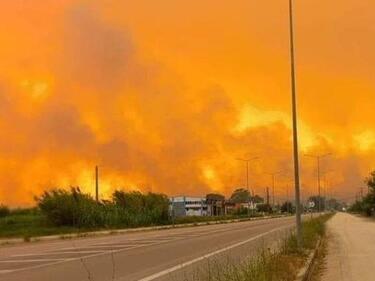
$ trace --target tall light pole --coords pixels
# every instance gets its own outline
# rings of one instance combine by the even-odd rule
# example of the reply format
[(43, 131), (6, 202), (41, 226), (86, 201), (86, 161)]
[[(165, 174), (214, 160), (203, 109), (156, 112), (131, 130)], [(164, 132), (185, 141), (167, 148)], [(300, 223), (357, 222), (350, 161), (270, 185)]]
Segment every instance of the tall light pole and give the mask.
[(268, 173), (266, 173), (272, 177), (272, 204), (274, 208), (275, 205), (275, 179), (276, 175), (278, 175), (282, 173), (284, 171), (277, 171), (279, 172)]
[(330, 183), (330, 181), (327, 177), (328, 172), (329, 173), (333, 173), (335, 171), (333, 170), (327, 170), (329, 171), (324, 171), (323, 176), (323, 181), (324, 185), (323, 190), (323, 195), (325, 199), (324, 202), (324, 210), (326, 210), (327, 206), (329, 210), (330, 209), (331, 205), (329, 200), (327, 200), (328, 198), (332, 199)]
[(99, 170), (98, 166), (95, 166), (95, 196), (96, 202), (99, 202)]
[(320, 214), (321, 210), (321, 182), (320, 171), (321, 159), (322, 159), (331, 155), (332, 155), (332, 153), (328, 153), (326, 154), (322, 154), (314, 155), (306, 154), (305, 156), (309, 157), (314, 158), (317, 160), (317, 176), (318, 194), (318, 211)]
[(238, 161), (241, 161), (246, 163), (246, 185), (249, 196), (250, 197), (248, 201), (248, 214), (249, 216), (250, 206), (250, 199), (252, 202), (252, 197), (249, 186), (249, 164), (251, 161), (259, 159), (259, 157), (255, 157), (251, 158), (244, 159), (240, 158), (237, 158)]
[(301, 217), (300, 194), (300, 188), (299, 165), (298, 140), (297, 112), (296, 91), (295, 65), (294, 50), (294, 40), (293, 17), (293, 4), (292, 0), (289, 0), (289, 15), (290, 49), (290, 54), (291, 76), (291, 84), (292, 106), (292, 116), (293, 138), (293, 144), (294, 166), (294, 173), (295, 191), (296, 213), (296, 225), (297, 243), (300, 248), (302, 245), (302, 230)]

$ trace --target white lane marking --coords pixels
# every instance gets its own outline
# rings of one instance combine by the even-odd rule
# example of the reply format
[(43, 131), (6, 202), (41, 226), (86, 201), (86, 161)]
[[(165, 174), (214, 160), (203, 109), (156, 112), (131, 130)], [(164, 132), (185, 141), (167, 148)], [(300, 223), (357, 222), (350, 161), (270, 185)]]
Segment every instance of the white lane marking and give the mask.
[(127, 249), (132, 248), (138, 246), (146, 246), (151, 244), (138, 244), (134, 245), (89, 245), (81, 248), (88, 248), (92, 249), (99, 248), (97, 249), (104, 248), (114, 249), (116, 248), (123, 249)]
[[(75, 258), (62, 259), (55, 261), (51, 261), (50, 263), (37, 265), (32, 266), (28, 266), (21, 268), (15, 269), (3, 270), (3, 273), (11, 273), (18, 272), (35, 269), (43, 268), (49, 266), (61, 264), (68, 262), (81, 260), (82, 258), (85, 259), (97, 257), (101, 256), (106, 255), (109, 253), (113, 254), (123, 252), (124, 250), (128, 250), (128, 249), (122, 248), (118, 250), (114, 249), (113, 251), (110, 251), (95, 253), (86, 256)], [(136, 245), (129, 249), (134, 249), (144, 247), (143, 245)], [(75, 249), (77, 248), (73, 248), (71, 249)]]
[(73, 254), (88, 254), (95, 253), (108, 252), (110, 251), (96, 250), (86, 250), (82, 251), (64, 251), (60, 252), (54, 251), (42, 253), (30, 254), (21, 254), (13, 255), (10, 257), (21, 257), (40, 256), (56, 255)]
[[(258, 235), (248, 239), (229, 246), (220, 249), (205, 255), (180, 264), (154, 274), (144, 278), (137, 280), (140, 281), (151, 281), (171, 273), (178, 270), (182, 269), (193, 264), (211, 257), (224, 252), (243, 245), (250, 242), (277, 231), (287, 228), (291, 227), (289, 226), (283, 226), (264, 233)], [(119, 279), (124, 281), (126, 279)]]
[(152, 244), (166, 241), (164, 240), (137, 240), (139, 241), (133, 240), (135, 241), (123, 241), (118, 243), (110, 242), (103, 243), (91, 244), (91, 246), (103, 246), (110, 245), (108, 246), (115, 245), (123, 245), (127, 246), (131, 245), (146, 244)]
[(12, 272), (12, 270), (0, 270), (0, 274), (3, 274)]
[(60, 261), (64, 260), (65, 261), (69, 259), (25, 259), (23, 260), (4, 260), (0, 261), (0, 263), (20, 263), (37, 262), (47, 262)]
[[(106, 245), (86, 245), (88, 246), (83, 246), (78, 248), (76, 247), (61, 248), (60, 250), (65, 251), (71, 251), (75, 250), (80, 251), (80, 248), (81, 249), (93, 249), (88, 251), (95, 251), (94, 249), (97, 248), (98, 248), (97, 252), (101, 251), (105, 251), (106, 250), (101, 250), (101, 248), (109, 248), (113, 249), (118, 248), (123, 249), (127, 249), (127, 248), (136, 246), (138, 245), (130, 245), (126, 246), (122, 245), (110, 245), (112, 246)], [(85, 251), (86, 250), (81, 250), (81, 251)]]

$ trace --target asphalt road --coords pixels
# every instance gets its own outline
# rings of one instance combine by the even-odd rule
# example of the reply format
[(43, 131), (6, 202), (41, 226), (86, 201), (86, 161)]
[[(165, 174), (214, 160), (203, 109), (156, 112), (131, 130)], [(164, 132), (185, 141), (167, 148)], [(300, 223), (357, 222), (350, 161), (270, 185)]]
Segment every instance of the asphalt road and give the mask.
[(56, 281), (111, 280), (122, 281), (181, 280), (188, 276), (212, 259), (223, 258), (234, 260), (253, 254), (262, 247), (272, 245), (294, 225), (294, 217), (289, 217), (246, 222), (233, 223), (135, 233), (92, 238), (84, 238), (72, 240), (63, 240), (25, 244), (13, 246), (1, 246), (0, 251), (0, 280), (8, 281)]

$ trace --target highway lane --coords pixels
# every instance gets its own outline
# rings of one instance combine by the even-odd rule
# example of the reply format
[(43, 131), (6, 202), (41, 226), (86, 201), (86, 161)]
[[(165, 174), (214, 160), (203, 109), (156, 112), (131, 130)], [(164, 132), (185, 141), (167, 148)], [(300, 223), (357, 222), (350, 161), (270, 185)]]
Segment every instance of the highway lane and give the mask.
[[(23, 280), (34, 281), (55, 280), (53, 281), (111, 280), (128, 281), (179, 280), (182, 273), (191, 274), (192, 268), (196, 268), (207, 260), (219, 256), (235, 258), (241, 258), (245, 255), (250, 255), (265, 244), (269, 245), (276, 241), (285, 231), (294, 225), (294, 217), (282, 218), (204, 226), (135, 233), (89, 238), (53, 241), (2, 247), (0, 249), (0, 280), (19, 281)], [(185, 268), (181, 268), (181, 264), (185, 264)]]

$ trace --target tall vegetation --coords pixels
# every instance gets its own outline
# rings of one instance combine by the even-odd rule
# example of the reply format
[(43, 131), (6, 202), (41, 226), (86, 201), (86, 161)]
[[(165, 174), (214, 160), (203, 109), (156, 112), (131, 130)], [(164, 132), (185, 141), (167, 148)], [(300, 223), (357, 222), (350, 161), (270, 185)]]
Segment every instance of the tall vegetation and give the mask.
[(50, 224), (57, 226), (71, 226), (85, 228), (116, 227), (130, 227), (151, 225), (165, 223), (168, 219), (168, 213), (169, 203), (168, 199), (165, 195), (152, 193), (144, 194), (137, 192), (126, 192), (117, 190), (112, 194), (112, 200), (97, 202), (89, 194), (83, 193), (78, 187), (74, 187), (69, 190), (57, 189), (49, 191), (45, 191), (40, 197), (36, 198), (38, 206), (47, 219)]
[(372, 172), (371, 172), (369, 177), (366, 178), (365, 182), (368, 187), (368, 194), (360, 199), (356, 200), (356, 202), (351, 206), (350, 211), (364, 214), (368, 216), (371, 216), (375, 214), (375, 171), (374, 171)]
[(159, 194), (153, 193), (144, 194), (139, 192), (133, 192), (115, 191), (112, 196), (113, 203), (123, 214), (128, 216), (130, 220), (135, 220), (133, 221), (128, 221), (128, 224), (142, 225), (161, 224), (167, 222), (169, 218), (169, 200), (167, 196), (163, 194)]
[(8, 216), (10, 214), (10, 210), (7, 206), (0, 204), (0, 218)]
[(238, 188), (240, 189), (236, 189), (232, 194), (230, 198), (230, 201), (234, 203), (246, 203), (250, 202), (259, 203), (263, 203), (264, 201), (264, 199), (258, 195), (252, 196), (248, 190), (243, 188)]

